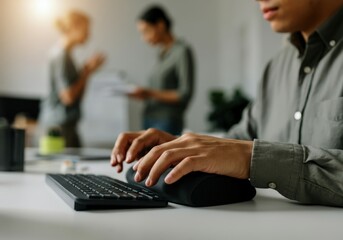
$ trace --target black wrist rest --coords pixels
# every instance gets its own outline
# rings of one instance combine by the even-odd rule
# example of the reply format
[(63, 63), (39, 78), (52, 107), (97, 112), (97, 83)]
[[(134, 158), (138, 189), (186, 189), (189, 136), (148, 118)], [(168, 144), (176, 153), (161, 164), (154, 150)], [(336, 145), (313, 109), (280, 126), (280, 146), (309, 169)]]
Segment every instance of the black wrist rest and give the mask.
[[(174, 203), (195, 207), (200, 207), (221, 205), (247, 201), (253, 199), (256, 194), (255, 188), (251, 185), (249, 180), (243, 180), (220, 175), (204, 173), (202, 172), (193, 172), (186, 175), (173, 184), (168, 185), (164, 181), (164, 179), (171, 170), (171, 167), (161, 176), (157, 184), (149, 189), (153, 190), (168, 201)], [(137, 185), (147, 188), (145, 185), (145, 181), (138, 183), (134, 181), (135, 172), (131, 167), (126, 174), (126, 178), (129, 183)]]

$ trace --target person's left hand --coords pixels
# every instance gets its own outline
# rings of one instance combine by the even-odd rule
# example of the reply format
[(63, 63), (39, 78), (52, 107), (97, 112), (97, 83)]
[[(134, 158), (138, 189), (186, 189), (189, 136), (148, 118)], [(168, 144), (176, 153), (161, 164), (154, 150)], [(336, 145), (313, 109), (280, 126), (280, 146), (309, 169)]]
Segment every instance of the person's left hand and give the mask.
[(146, 186), (150, 187), (156, 184), (162, 173), (166, 171), (170, 167), (175, 166), (164, 180), (167, 184), (171, 184), (175, 182), (185, 175), (191, 172), (198, 171), (229, 176), (241, 179), (245, 179), (249, 178), (250, 172), (250, 167), (253, 142), (249, 141), (243, 141), (217, 138), (213, 137), (194, 134), (186, 134), (174, 140), (157, 146), (151, 150), (132, 167), (136, 172), (135, 181), (139, 182), (147, 177)]

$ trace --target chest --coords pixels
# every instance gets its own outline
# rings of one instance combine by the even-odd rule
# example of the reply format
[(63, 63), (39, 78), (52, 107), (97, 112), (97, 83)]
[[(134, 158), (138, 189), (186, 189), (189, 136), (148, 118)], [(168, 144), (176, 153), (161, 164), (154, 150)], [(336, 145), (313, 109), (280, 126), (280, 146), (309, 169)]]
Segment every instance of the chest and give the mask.
[(318, 62), (314, 65), (310, 66), (306, 66), (303, 61), (294, 55), (275, 64), (285, 64), (287, 67), (278, 66), (274, 67), (275, 71), (270, 72), (263, 99), (263, 110), (259, 118), (261, 125), (260, 134), (265, 138), (269, 140), (287, 142), (291, 142), (327, 148), (343, 148), (343, 60), (342, 49), (335, 49), (328, 53)]
[(169, 55), (164, 57), (160, 59), (159, 60), (155, 65), (151, 73), (150, 80), (150, 86), (154, 88), (163, 89), (177, 89), (179, 85), (179, 64), (177, 58), (177, 57), (172, 54)]

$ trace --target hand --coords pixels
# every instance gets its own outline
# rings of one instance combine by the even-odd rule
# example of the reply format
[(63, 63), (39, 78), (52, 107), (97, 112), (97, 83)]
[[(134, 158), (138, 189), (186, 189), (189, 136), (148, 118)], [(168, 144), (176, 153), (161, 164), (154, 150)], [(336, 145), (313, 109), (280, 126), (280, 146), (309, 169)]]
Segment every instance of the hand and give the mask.
[[(168, 174), (164, 180), (167, 184), (171, 184), (175, 182), (185, 175), (191, 172), (198, 171), (229, 176), (242, 179), (249, 179), (251, 158), (253, 143), (249, 141), (242, 141), (216, 138), (207, 136), (192, 134), (185, 134), (179, 138), (163, 143), (158, 145), (153, 148), (132, 167), (136, 172), (135, 181), (139, 182), (147, 177), (145, 184), (149, 187), (153, 186), (158, 180), (161, 175), (170, 167), (174, 167), (172, 171)], [(135, 153), (142, 149), (132, 145), (129, 150)], [(140, 147), (146, 143), (143, 138), (140, 143)], [(147, 145), (151, 146), (150, 141)]]
[(84, 64), (84, 68), (88, 73), (92, 73), (94, 72), (104, 63), (106, 58), (105, 57), (103, 54), (96, 54), (86, 61), (85, 66)]
[(149, 98), (150, 94), (150, 91), (148, 89), (137, 87), (134, 91), (128, 94), (128, 96), (139, 100), (144, 100), (148, 98)]
[(176, 139), (176, 137), (165, 132), (159, 130), (153, 129), (149, 129), (149, 130), (131, 133), (123, 133), (119, 135), (116, 142), (111, 155), (111, 164), (113, 167), (117, 167), (117, 173), (121, 172), (123, 168), (123, 162), (131, 163), (153, 147)]

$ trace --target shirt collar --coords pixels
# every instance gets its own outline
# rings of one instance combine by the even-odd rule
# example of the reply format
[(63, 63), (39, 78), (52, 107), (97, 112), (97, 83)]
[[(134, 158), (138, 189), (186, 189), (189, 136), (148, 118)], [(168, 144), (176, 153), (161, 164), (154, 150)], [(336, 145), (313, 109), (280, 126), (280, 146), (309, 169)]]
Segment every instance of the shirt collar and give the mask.
[[(327, 50), (329, 50), (335, 46), (339, 42), (343, 39), (343, 6), (340, 10), (326, 21), (309, 37), (309, 41), (318, 41), (314, 38), (320, 39), (324, 44)], [(296, 32), (291, 34), (290, 41), (298, 50), (301, 57), (303, 55), (306, 49), (306, 43), (301, 33), (300, 32)]]

